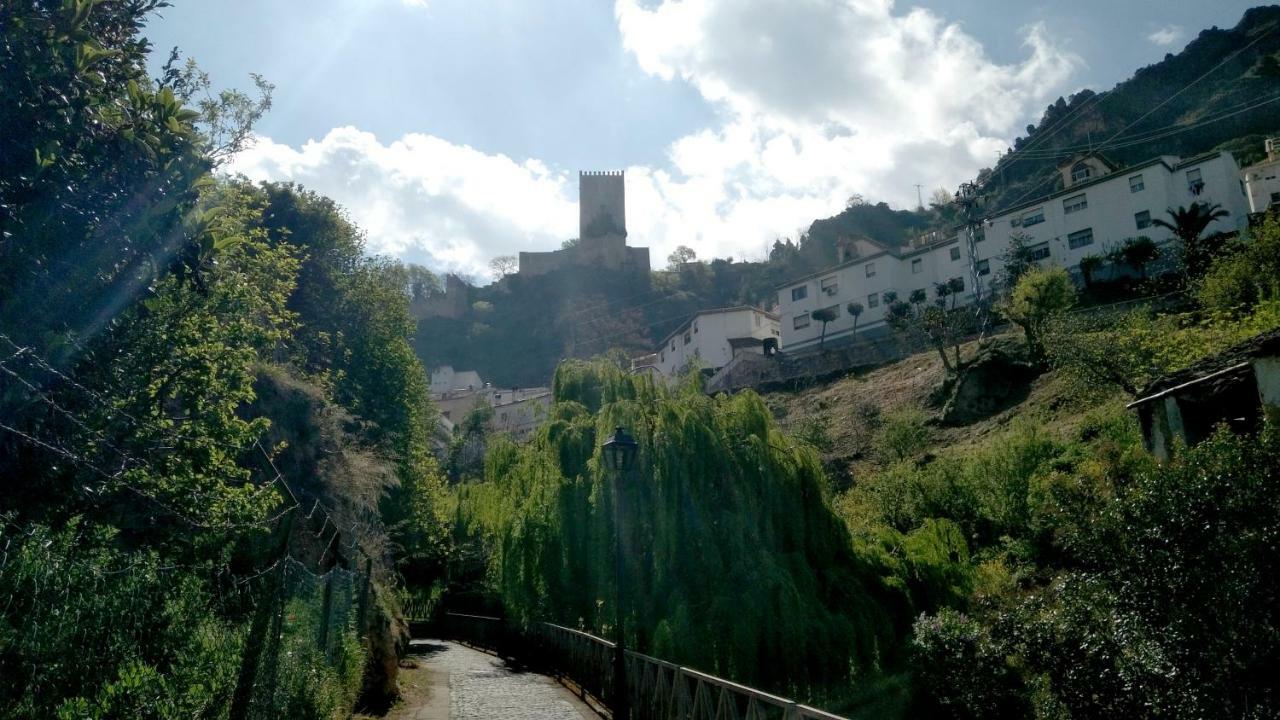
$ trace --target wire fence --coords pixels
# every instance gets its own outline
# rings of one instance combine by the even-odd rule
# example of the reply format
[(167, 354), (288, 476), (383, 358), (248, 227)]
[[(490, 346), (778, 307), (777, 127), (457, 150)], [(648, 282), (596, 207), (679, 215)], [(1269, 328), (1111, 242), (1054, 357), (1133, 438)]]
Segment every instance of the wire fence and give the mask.
[(372, 561), (355, 568), (345, 567), (332, 556), (325, 569), (292, 556), (293, 512), (279, 521), (279, 555), (265, 568), (238, 576), (216, 563), (186, 565), (167, 561), (152, 551), (116, 549), (100, 531), (74, 521), (61, 529), (5, 521), (0, 527), (0, 718), (72, 716), (225, 717), (232, 719), (333, 716), (351, 708), (360, 690), (367, 656), (365, 645), (372, 592)]

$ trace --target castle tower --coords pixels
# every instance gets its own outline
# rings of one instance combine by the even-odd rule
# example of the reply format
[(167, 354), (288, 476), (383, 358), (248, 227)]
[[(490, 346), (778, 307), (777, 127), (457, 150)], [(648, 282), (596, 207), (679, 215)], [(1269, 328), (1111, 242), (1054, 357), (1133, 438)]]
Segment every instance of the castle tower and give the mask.
[(580, 172), (579, 179), (580, 239), (594, 238), (612, 234), (626, 238), (624, 177), (624, 171), (605, 171), (603, 172)]

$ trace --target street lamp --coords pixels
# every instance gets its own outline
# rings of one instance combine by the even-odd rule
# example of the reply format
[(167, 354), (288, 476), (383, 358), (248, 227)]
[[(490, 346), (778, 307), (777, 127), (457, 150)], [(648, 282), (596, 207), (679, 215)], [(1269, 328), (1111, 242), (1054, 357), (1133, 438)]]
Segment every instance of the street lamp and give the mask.
[(639, 444), (619, 425), (611, 438), (602, 444), (602, 453), (605, 464), (614, 474), (613, 507), (615, 570), (615, 607), (616, 613), (615, 634), (614, 681), (614, 699), (613, 716), (614, 720), (629, 720), (629, 695), (625, 674), (625, 658), (623, 624), (624, 614), (622, 531), (620, 524), (621, 481), (633, 463)]

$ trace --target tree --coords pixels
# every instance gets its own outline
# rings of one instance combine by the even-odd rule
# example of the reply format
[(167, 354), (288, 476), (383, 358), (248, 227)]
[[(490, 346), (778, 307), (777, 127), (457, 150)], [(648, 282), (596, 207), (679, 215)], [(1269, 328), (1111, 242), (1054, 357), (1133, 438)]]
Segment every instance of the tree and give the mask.
[(443, 290), (439, 277), (423, 266), (409, 263), (404, 266), (408, 281), (406, 292), (412, 301), (418, 302), (439, 293)]
[(1072, 306), (1075, 301), (1075, 289), (1067, 272), (1060, 268), (1041, 269), (1033, 268), (1020, 278), (1005, 306), (1004, 312), (1009, 319), (1023, 328), (1026, 338), (1028, 349), (1033, 359), (1039, 360), (1044, 357), (1042, 333), (1046, 323), (1055, 316)]
[(561, 245), (561, 249), (565, 250), (577, 248), (580, 244), (580, 238), (570, 238), (562, 241)]
[(923, 341), (937, 351), (948, 374), (957, 374), (966, 367), (962, 357), (960, 344), (972, 324), (972, 316), (966, 313), (946, 309), (944, 305), (928, 304), (926, 291), (918, 289), (911, 293), (911, 303), (898, 300), (896, 292), (889, 291), (883, 294), (886, 307), (886, 324), (897, 333), (905, 337)]
[(855, 300), (847, 304), (846, 309), (849, 315), (853, 317), (853, 323), (852, 336), (856, 338), (856, 330), (859, 319), (864, 311), (864, 306)]
[(867, 201), (865, 200), (864, 196), (858, 193), (855, 193), (850, 195), (846, 202), (846, 209), (851, 209), (853, 208), (867, 205)]
[(1036, 266), (1036, 261), (1032, 258), (1029, 246), (1030, 236), (1020, 232), (1011, 234), (1009, 244), (1002, 256), (1004, 267), (1001, 273), (1001, 284), (1007, 293), (1012, 290), (1023, 275)]
[(1144, 236), (1126, 239), (1120, 249), (1120, 254), (1123, 259), (1124, 263), (1139, 273), (1139, 278), (1145, 280), (1147, 266), (1159, 257), (1160, 253), (1159, 248), (1151, 238)]
[(1152, 220), (1152, 225), (1170, 230), (1179, 242), (1180, 259), (1184, 274), (1189, 281), (1201, 278), (1222, 245), (1220, 234), (1207, 237), (1201, 237), (1210, 224), (1217, 220), (1229, 216), (1229, 212), (1217, 204), (1194, 202), (1188, 207), (1180, 207), (1176, 210), (1168, 207), (1167, 212), (1169, 219), (1157, 218)]
[(489, 266), (496, 276), (500, 279), (516, 272), (519, 266), (517, 258), (511, 255), (501, 255), (495, 257), (490, 261)]
[(1090, 254), (1081, 258), (1078, 265), (1085, 287), (1088, 288), (1092, 285), (1095, 273), (1100, 270), (1104, 263), (1104, 257), (1094, 254)]
[(697, 257), (696, 251), (684, 245), (679, 245), (668, 257), (668, 269), (675, 270), (688, 263), (695, 261)]
[(837, 306), (814, 310), (811, 314), (813, 319), (822, 323), (822, 329), (820, 337), (820, 352), (824, 347), (826, 327), (828, 323), (837, 319), (838, 315)]

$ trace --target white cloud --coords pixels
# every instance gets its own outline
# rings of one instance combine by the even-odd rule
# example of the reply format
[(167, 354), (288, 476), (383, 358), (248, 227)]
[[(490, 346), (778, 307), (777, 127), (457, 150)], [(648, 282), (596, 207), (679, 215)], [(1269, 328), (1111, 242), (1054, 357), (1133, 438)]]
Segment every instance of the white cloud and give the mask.
[[(735, 214), (754, 216), (758, 207), (800, 211), (817, 206), (820, 216), (832, 213), (852, 192), (900, 206), (915, 205), (914, 184), (953, 187), (993, 161), (1021, 126), (1061, 90), (1080, 60), (1052, 44), (1041, 26), (1026, 29), (1026, 59), (1005, 66), (988, 59), (981, 45), (959, 27), (922, 8), (895, 15), (892, 0), (667, 0), (646, 6), (635, 0), (616, 0), (615, 12), (625, 45), (643, 69), (659, 77), (684, 79), (725, 110), (725, 125), (678, 141), (670, 151), (676, 184), (717, 179), (727, 206), (717, 217), (736, 232)], [(769, 225), (789, 230), (807, 218), (774, 219)]]
[(1179, 41), (1185, 37), (1184, 29), (1180, 26), (1174, 25), (1169, 25), (1153, 32), (1147, 36), (1148, 40), (1154, 44), (1160, 46), (1167, 46)]
[(428, 0), (402, 0), (403, 4), (407, 6), (412, 7), (425, 8), (428, 4)]
[(577, 209), (567, 177), (534, 160), (521, 163), (502, 155), (491, 155), (428, 135), (410, 134), (390, 144), (382, 144), (373, 134), (348, 127), (333, 129), (322, 140), (309, 142), (297, 149), (262, 138), (236, 158), (228, 170), (256, 180), (294, 181), (328, 196), (347, 208), (358, 225), (367, 231), (370, 251), (389, 254), (437, 268), (485, 275), (489, 259), (496, 255), (558, 247), (561, 241), (576, 234)]
[[(813, 220), (836, 213), (853, 192), (903, 208), (916, 205), (915, 183), (953, 188), (996, 160), (996, 155), (1047, 102), (1061, 94), (1080, 60), (1052, 43), (1042, 27), (1026, 28), (1025, 58), (1013, 64), (996, 64), (964, 29), (920, 8), (897, 14), (890, 0), (638, 0), (616, 0), (615, 13), (624, 46), (648, 74), (689, 83), (720, 110), (721, 123), (673, 142), (664, 163), (627, 169), (628, 221), (631, 244), (648, 245), (657, 264), (679, 243), (694, 247), (701, 257), (759, 257), (774, 237), (790, 236)], [(294, 179), (337, 199), (369, 233), (371, 249), (483, 275), (488, 258), (522, 249), (552, 249), (576, 232), (576, 179), (533, 160), (523, 162), (415, 133), (387, 145), (353, 128), (342, 128), (297, 150), (265, 140), (238, 160), (235, 169), (257, 178)]]

